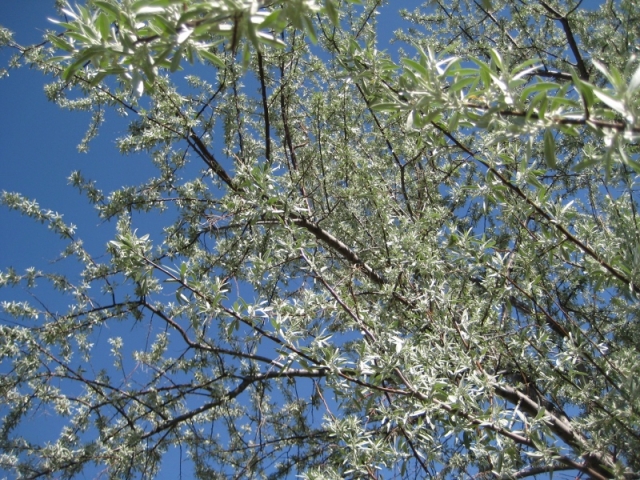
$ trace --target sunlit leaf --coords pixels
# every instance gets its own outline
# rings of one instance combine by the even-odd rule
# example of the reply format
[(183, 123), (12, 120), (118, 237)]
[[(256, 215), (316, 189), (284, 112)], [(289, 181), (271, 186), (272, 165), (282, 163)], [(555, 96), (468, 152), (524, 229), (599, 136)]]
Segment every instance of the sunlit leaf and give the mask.
[(554, 169), (557, 168), (556, 151), (555, 139), (553, 133), (551, 129), (546, 129), (544, 133), (544, 155), (547, 166)]

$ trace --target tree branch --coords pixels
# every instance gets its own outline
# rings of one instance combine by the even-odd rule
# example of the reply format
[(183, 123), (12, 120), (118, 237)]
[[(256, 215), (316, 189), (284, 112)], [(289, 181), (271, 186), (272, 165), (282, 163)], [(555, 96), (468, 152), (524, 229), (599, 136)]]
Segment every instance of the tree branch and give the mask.
[[(591, 450), (587, 446), (587, 438), (579, 432), (575, 431), (572, 426), (564, 420), (545, 410), (544, 417), (544, 421), (554, 433), (559, 438), (576, 451), (582, 452)], [(511, 403), (518, 406), (532, 417), (537, 417), (543, 407), (526, 394), (514, 388), (503, 385), (494, 386), (494, 389), (497, 394)], [(601, 453), (587, 453), (583, 455), (588, 474), (595, 476), (597, 473), (597, 478), (613, 478), (612, 472), (615, 460), (609, 452), (605, 454)]]
[(629, 285), (634, 293), (640, 293), (640, 287), (629, 278), (612, 266), (590, 247), (569, 232), (566, 227), (558, 222), (549, 214), (528, 197), (521, 188), (513, 184), (507, 179), (496, 169), (491, 164), (480, 158), (473, 152), (461, 143), (448, 131), (434, 122), (431, 122), (433, 126), (440, 131), (460, 148), (493, 173), (503, 184), (535, 210), (547, 223), (558, 231), (569, 241), (575, 245), (584, 253), (591, 257), (614, 277), (625, 285)]
[(589, 75), (583, 60), (568, 20), (568, 15), (562, 15), (556, 10), (550, 6), (543, 0), (539, 0), (539, 3), (550, 13), (556, 18), (553, 19), (560, 21), (572, 52), (576, 60), (579, 75), (581, 80), (588, 81), (589, 79)]
[(270, 120), (266, 87), (265, 72), (264, 73), (263, 58), (261, 52), (258, 51), (257, 56), (261, 89), (261, 93), (263, 108), (265, 134), (265, 153), (266, 161), (271, 165), (271, 151), (270, 128)]
[[(629, 124), (623, 121), (609, 121), (590, 118), (589, 117), (581, 118), (552, 117), (551, 120), (559, 125), (579, 125), (597, 127), (601, 129), (610, 129), (622, 132), (627, 131), (636, 134), (640, 134), (640, 128)], [(522, 117), (537, 120), (549, 120), (539, 116), (537, 113), (532, 113), (520, 110), (497, 110), (492, 113), (507, 117)], [(464, 107), (485, 111), (489, 111), (493, 108), (489, 105), (473, 103), (463, 103)]]
[(139, 437), (143, 440), (165, 430), (174, 428), (181, 423), (194, 417), (199, 414), (203, 413), (224, 404), (237, 397), (251, 385), (256, 382), (262, 381), (275, 378), (315, 378), (327, 376), (324, 370), (313, 371), (297, 369), (289, 369), (291, 370), (268, 372), (262, 374), (253, 376), (241, 377), (242, 381), (232, 390), (222, 397), (169, 420), (162, 423)]

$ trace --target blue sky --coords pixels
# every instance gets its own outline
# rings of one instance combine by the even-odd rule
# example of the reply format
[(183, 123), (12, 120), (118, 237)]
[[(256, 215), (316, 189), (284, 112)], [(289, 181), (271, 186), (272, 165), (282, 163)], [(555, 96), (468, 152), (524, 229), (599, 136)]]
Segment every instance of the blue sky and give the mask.
[[(27, 69), (11, 70), (8, 78), (0, 79), (0, 158), (3, 167), (0, 176), (0, 190), (15, 191), (37, 200), (41, 207), (63, 213), (65, 221), (78, 226), (78, 233), (92, 253), (99, 254), (104, 250), (104, 244), (114, 235), (115, 223), (101, 223), (92, 207), (77, 191), (68, 185), (68, 176), (74, 170), (81, 170), (85, 177), (98, 180), (98, 186), (107, 193), (123, 184), (136, 184), (143, 180), (151, 170), (150, 163), (145, 155), (122, 157), (117, 150), (115, 138), (126, 131), (126, 123), (112, 112), (108, 113), (100, 134), (91, 144), (89, 154), (79, 154), (76, 147), (84, 135), (90, 119), (90, 112), (66, 112), (46, 99), (43, 89), (46, 79), (37, 71)], [(32, 265), (51, 271), (57, 270), (59, 265), (53, 264), (65, 244), (45, 227), (4, 208), (0, 209), (0, 270), (12, 265), (19, 272)], [(16, 33), (15, 40), (23, 46), (41, 41), (44, 31), (53, 27), (47, 18), (57, 16), (53, 6), (54, 0), (0, 0), (0, 24)], [(24, 291), (15, 290), (0, 290), (0, 301), (27, 295)], [(172, 460), (161, 478), (177, 478), (179, 462)], [(389, 33), (400, 25), (395, 14), (393, 19), (380, 19), (382, 24), (388, 26)], [(389, 13), (401, 5), (408, 7), (421, 3), (415, 0), (401, 2), (392, 0)], [(0, 52), (0, 63), (6, 65), (10, 52), (6, 50)], [(584, 3), (590, 6), (601, 2), (592, 0)], [(381, 41), (379, 47), (385, 49), (385, 42)], [(185, 466), (182, 473), (188, 478)], [(0, 321), (6, 320), (0, 312)]]
[[(98, 137), (91, 143), (89, 154), (80, 154), (76, 148), (83, 137), (90, 120), (90, 112), (66, 112), (45, 98), (44, 88), (47, 78), (37, 71), (24, 68), (10, 71), (9, 76), (0, 80), (0, 158), (3, 167), (0, 177), (0, 190), (15, 191), (38, 201), (41, 207), (63, 213), (65, 222), (78, 225), (77, 235), (84, 240), (90, 252), (99, 255), (115, 230), (115, 223), (102, 223), (93, 208), (75, 189), (68, 185), (68, 175), (75, 170), (81, 170), (86, 177), (98, 180), (99, 187), (108, 193), (122, 184), (137, 184), (151, 173), (151, 163), (145, 155), (120, 156), (114, 139), (126, 131), (126, 123), (112, 112), (107, 113), (107, 119)], [(46, 227), (5, 208), (0, 209), (0, 270), (12, 265), (19, 273), (31, 265), (49, 271), (73, 271), (73, 262), (54, 263), (65, 244)], [(26, 45), (40, 42), (45, 30), (53, 28), (47, 17), (56, 17), (53, 0), (1, 0), (0, 5), (0, 24), (14, 32), (17, 44)], [(188, 464), (180, 465), (180, 456), (174, 452), (165, 463), (160, 478), (178, 478), (181, 471), (184, 479), (190, 477)], [(53, 420), (46, 421), (47, 428), (42, 428), (42, 423), (35, 423), (32, 431), (23, 432), (29, 436), (46, 436), (60, 429)], [(30, 300), (29, 295), (22, 289), (0, 290), (0, 301), (9, 299)], [(0, 63), (4, 66), (12, 52), (4, 50), (0, 52)], [(0, 321), (7, 321), (6, 317), (0, 312)], [(65, 305), (53, 306), (64, 310)], [(92, 478), (97, 471), (86, 477)]]
[[(125, 157), (119, 156), (114, 139), (127, 128), (122, 120), (110, 111), (99, 135), (91, 144), (89, 154), (78, 154), (76, 147), (82, 138), (89, 122), (90, 113), (64, 111), (46, 99), (43, 89), (46, 79), (38, 72), (26, 69), (11, 70), (9, 77), (0, 80), (0, 160), (3, 164), (0, 179), (0, 190), (17, 191), (28, 197), (37, 199), (42, 207), (64, 213), (65, 220), (78, 226), (78, 234), (89, 243), (101, 231), (113, 232), (113, 226), (100, 224), (92, 209), (78, 192), (67, 185), (67, 179), (72, 170), (80, 170), (89, 178), (99, 179), (99, 186), (107, 191), (124, 183), (133, 184), (142, 177), (147, 164), (143, 155)], [(20, 270), (37, 262), (48, 262), (55, 259), (62, 245), (46, 228), (5, 209), (0, 210), (0, 266), (12, 265)], [(52, 0), (1, 0), (0, 5), (0, 24), (15, 32), (15, 40), (23, 46), (41, 41), (44, 30), (54, 27), (46, 18), (56, 16)], [(388, 25), (388, 34), (400, 25), (394, 11), (393, 18), (379, 18), (381, 25)], [(9, 54), (7, 50), (0, 52), (0, 63), (5, 64)], [(408, 8), (421, 2), (412, 0), (401, 3)], [(593, 0), (584, 2), (587, 8), (601, 2)], [(380, 48), (385, 49), (385, 39), (381, 37)], [(393, 12), (394, 5), (385, 7), (389, 13)]]
[[(125, 131), (125, 126), (116, 115), (108, 115), (103, 131), (93, 143), (89, 154), (79, 154), (76, 147), (85, 134), (91, 113), (64, 111), (46, 99), (43, 88), (47, 79), (37, 71), (26, 69), (10, 70), (9, 77), (0, 80), (0, 108), (3, 113), (0, 119), (0, 160), (3, 164), (0, 179), (0, 190), (17, 191), (28, 197), (37, 199), (41, 207), (64, 213), (64, 220), (78, 225), (78, 234), (88, 242), (96, 238), (98, 232), (113, 231), (113, 225), (101, 225), (91, 206), (68, 183), (67, 179), (72, 170), (81, 170), (87, 177), (100, 179), (100, 184), (107, 190), (123, 182), (123, 171), (130, 175), (136, 171), (132, 163), (142, 166), (143, 158), (120, 157), (115, 144), (115, 136)], [(35, 263), (48, 263), (56, 259), (63, 244), (47, 228), (2, 207), (0, 214), (0, 266), (12, 265), (19, 271)], [(56, 16), (52, 0), (3, 0), (0, 4), (0, 24), (14, 32), (16, 41), (23, 46), (40, 41), (45, 30), (53, 26), (46, 18)], [(3, 50), (0, 55), (4, 66), (9, 56), (9, 50)]]
[[(122, 184), (133, 184), (144, 178), (144, 172), (149, 165), (143, 155), (123, 157), (117, 151), (115, 138), (126, 131), (125, 121), (110, 111), (98, 137), (91, 142), (89, 154), (78, 153), (77, 146), (83, 137), (90, 120), (90, 112), (66, 112), (46, 99), (43, 88), (47, 80), (39, 72), (27, 69), (10, 70), (9, 77), (0, 80), (0, 157), (3, 172), (0, 176), (0, 190), (17, 191), (30, 198), (37, 199), (41, 207), (63, 213), (65, 221), (78, 225), (78, 235), (88, 242), (106, 240), (113, 231), (114, 225), (101, 225), (92, 208), (77, 191), (68, 185), (68, 175), (75, 170), (81, 170), (86, 177), (99, 180), (98, 186), (107, 192)], [(0, 268), (10, 265), (20, 271), (35, 263), (55, 261), (63, 244), (43, 226), (2, 207), (0, 216)], [(0, 24), (14, 32), (16, 41), (23, 46), (40, 42), (45, 31), (54, 27), (47, 17), (56, 17), (53, 0), (1, 0), (0, 5)], [(389, 33), (400, 24), (394, 11), (393, 18), (385, 19), (381, 24), (389, 20)], [(0, 51), (0, 64), (5, 65), (10, 55), (8, 49)], [(406, 6), (419, 4), (416, 0), (404, 2)]]
[[(38, 71), (23, 68), (10, 71), (8, 77), (0, 80), (0, 159), (3, 168), (0, 177), (0, 191), (18, 192), (29, 198), (37, 200), (41, 207), (63, 213), (65, 222), (77, 225), (77, 236), (83, 239), (88, 250), (93, 254), (101, 255), (107, 241), (114, 237), (115, 222), (105, 223), (101, 222), (92, 206), (75, 189), (68, 185), (68, 177), (73, 170), (81, 170), (86, 178), (96, 179), (99, 187), (107, 193), (124, 184), (135, 185), (151, 174), (151, 163), (145, 155), (123, 157), (118, 152), (115, 139), (126, 131), (126, 121), (109, 111), (99, 135), (90, 145), (90, 153), (80, 154), (76, 148), (83, 137), (90, 120), (90, 112), (66, 112), (45, 98), (44, 89), (47, 79)], [(48, 271), (74, 272), (74, 262), (57, 263), (56, 259), (66, 243), (61, 240), (46, 227), (5, 208), (0, 208), (0, 270), (10, 266), (21, 272), (30, 265)], [(1, 0), (0, 5), (0, 25), (14, 32), (16, 42), (24, 46), (41, 42), (45, 30), (54, 28), (46, 17), (56, 17), (53, 0)], [(32, 439), (51, 438), (61, 427), (51, 418), (43, 429), (41, 423), (34, 423), (34, 430), (22, 432)], [(173, 452), (164, 464), (160, 478), (178, 478), (181, 463), (178, 454)], [(2, 289), (0, 293), (0, 300), (32, 300), (27, 292), (21, 289)], [(65, 310), (66, 305), (43, 293), (42, 299), (55, 309)], [(6, 49), (0, 52), (0, 67), (5, 65), (13, 51)], [(389, 27), (389, 33), (399, 25), (394, 11), (394, 19), (383, 19)], [(189, 478), (190, 467), (183, 462), (182, 469), (183, 478)], [(0, 311), (0, 321), (4, 322), (8, 320)], [(413, 0), (406, 5), (420, 3)], [(97, 471), (86, 477), (91, 478)]]

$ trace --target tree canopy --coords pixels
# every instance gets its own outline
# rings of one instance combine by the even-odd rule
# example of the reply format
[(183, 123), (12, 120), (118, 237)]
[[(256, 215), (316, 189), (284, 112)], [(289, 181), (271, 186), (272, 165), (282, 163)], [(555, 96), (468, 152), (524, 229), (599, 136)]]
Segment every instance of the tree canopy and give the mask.
[[(41, 44), (21, 47), (1, 28), (0, 44), (16, 53), (8, 69), (29, 66), (51, 76), (46, 96), (62, 106), (94, 113), (81, 149), (88, 150), (109, 108), (121, 114), (129, 132), (117, 140), (120, 153), (146, 152), (154, 173), (146, 182), (130, 186), (124, 171), (121, 189), (103, 193), (99, 181), (73, 171), (70, 181), (117, 231), (103, 250), (91, 251), (62, 216), (15, 192), (2, 192), (2, 204), (49, 225), (68, 245), (61, 255), (78, 260), (81, 271), (67, 274), (50, 265), (21, 272), (8, 267), (0, 273), (0, 288), (55, 289), (65, 310), (35, 301), (3, 302), (6, 321), (0, 322), (0, 468), (24, 478), (72, 478), (98, 471), (107, 478), (152, 478), (177, 448), (197, 478), (566, 478), (640, 478), (640, 239), (637, 192), (640, 127), (640, 3), (630, 0), (608, 0), (596, 6), (573, 0), (434, 0), (403, 14), (407, 26), (395, 33), (395, 44), (380, 44), (387, 13), (404, 3), (373, 0), (90, 0), (80, 5), (59, 2), (60, 15)], [(51, 416), (59, 426), (52, 440), (35, 441), (24, 432)], [(146, 231), (145, 218), (161, 226), (161, 236)], [(112, 334), (125, 324), (127, 336)]]

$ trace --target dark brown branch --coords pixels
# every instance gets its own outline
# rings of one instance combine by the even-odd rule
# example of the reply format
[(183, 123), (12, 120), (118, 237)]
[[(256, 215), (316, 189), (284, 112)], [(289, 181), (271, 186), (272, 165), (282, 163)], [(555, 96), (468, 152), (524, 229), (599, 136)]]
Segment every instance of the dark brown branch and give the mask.
[(360, 27), (353, 38), (358, 39), (360, 35), (364, 29), (370, 22), (373, 15), (378, 7), (380, 6), (381, 0), (377, 0), (375, 5), (371, 8), (369, 12), (362, 22)]
[(270, 129), (270, 122), (266, 86), (266, 82), (262, 54), (258, 51), (257, 56), (261, 89), (261, 93), (263, 108), (265, 134), (265, 153), (266, 161), (271, 165), (271, 152)]
[(508, 31), (501, 27), (500, 23), (496, 17), (490, 12), (484, 8), (481, 4), (474, 0), (474, 3), (478, 9), (479, 9), (484, 13), (486, 17), (490, 18), (495, 25), (501, 28), (503, 34), (505, 34), (514, 47), (519, 49), (520, 47)]
[(232, 86), (233, 88), (233, 93), (235, 112), (235, 119), (237, 128), (238, 142), (240, 157), (241, 160), (244, 160), (244, 140), (242, 132), (242, 124), (240, 114), (240, 110), (238, 102), (238, 98), (237, 81), (234, 75)]
[(399, 167), (401, 176), (401, 186), (402, 192), (409, 215), (412, 220), (414, 220), (414, 216), (406, 188), (405, 179), (405, 168), (406, 164), (403, 165), (395, 152), (391, 143), (387, 136), (374, 111), (371, 107), (370, 103), (360, 85), (356, 83), (356, 86), (366, 104), (369, 111), (372, 116), (377, 127), (384, 139), (388, 149), (393, 157), (396, 164)]
[(441, 132), (455, 144), (460, 148), (485, 167), (494, 175), (499, 179), (501, 183), (523, 200), (530, 206), (544, 219), (547, 225), (551, 226), (561, 233), (566, 239), (575, 245), (584, 253), (592, 258), (605, 269), (614, 277), (625, 285), (629, 285), (634, 293), (640, 293), (640, 287), (630, 279), (611, 265), (589, 246), (576, 237), (563, 225), (558, 222), (549, 214), (527, 196), (521, 188), (511, 182), (489, 163), (479, 157), (473, 152), (461, 143), (449, 132), (444, 128), (432, 121), (432, 125)]
[(186, 331), (174, 320), (163, 312), (147, 302), (145, 300), (142, 304), (155, 315), (156, 315), (177, 331), (189, 348), (206, 351), (218, 355), (227, 355), (240, 358), (244, 358), (259, 362), (262, 362), (280, 368), (284, 367), (282, 364), (270, 358), (255, 354), (245, 353), (239, 350), (231, 350), (219, 347), (212, 347), (211, 345), (195, 342), (189, 338)]
[[(462, 410), (453, 407), (432, 397), (427, 396), (419, 392), (402, 376), (405, 385), (408, 390), (404, 395), (412, 395), (426, 402), (436, 404), (445, 411), (467, 419), (471, 424), (494, 432), (509, 438), (519, 445), (526, 446), (534, 450), (539, 450), (538, 446), (529, 438), (518, 432), (514, 432), (495, 423), (481, 420)], [(605, 480), (612, 477), (609, 468), (613, 463), (610, 455), (606, 457), (600, 454), (585, 455), (586, 459), (585, 463), (579, 463), (573, 459), (564, 455), (558, 455), (557, 460), (570, 467), (587, 474), (593, 479), (600, 480)], [(496, 393), (509, 402), (520, 406), (522, 410), (532, 416), (537, 416), (541, 407), (528, 396), (514, 388), (498, 386), (494, 388)], [(575, 444), (581, 444), (584, 437), (572, 429), (571, 425), (551, 414), (546, 414), (545, 420), (552, 430), (561, 438), (565, 437)]]
[(519, 479), (542, 474), (547, 473), (552, 473), (561, 471), (574, 470), (574, 467), (572, 466), (561, 464), (553, 464), (549, 465), (543, 465), (535, 467), (531, 467), (517, 472), (504, 479), (509, 478), (509, 479), (514, 478)]
[(568, 15), (562, 15), (556, 10), (550, 6), (543, 0), (539, 0), (539, 2), (549, 13), (553, 15), (555, 20), (558, 20), (561, 24), (572, 52), (575, 58), (580, 79), (585, 81), (589, 81), (589, 75), (578, 47), (573, 33), (568, 20)]
[[(620, 132), (627, 131), (640, 135), (640, 127), (627, 124), (626, 122), (620, 121), (608, 121), (591, 118), (580, 118), (552, 117), (551, 120), (559, 125), (567, 125), (588, 126), (615, 130)], [(508, 117), (516, 117), (527, 118), (535, 120), (549, 120), (541, 118), (538, 114), (519, 110), (500, 110), (493, 113)], [(469, 108), (485, 111), (493, 109), (490, 105), (473, 103), (464, 103), (463, 106)]]
[(565, 72), (548, 70), (546, 67), (543, 67), (533, 72), (532, 71), (530, 75), (565, 80), (571, 80), (572, 78), (571, 74)]
[[(509, 276), (501, 273), (491, 265), (487, 267), (492, 270), (507, 281), (531, 301), (534, 306), (545, 316), (547, 325), (555, 332), (563, 338), (568, 338), (569, 334), (565, 328), (546, 311), (535, 299), (535, 298), (528, 293), (516, 282)], [(516, 308), (521, 308), (519, 305), (515, 304)], [(533, 312), (524, 312), (530, 314)]]
[[(576, 430), (566, 421), (556, 416), (549, 411), (545, 411), (544, 421), (557, 436), (568, 445), (578, 451), (585, 451), (587, 443), (586, 437)], [(512, 387), (502, 385), (495, 387), (495, 392), (503, 398), (507, 400), (514, 405), (518, 405), (521, 410), (535, 418), (541, 411), (542, 407), (528, 395)], [(615, 462), (611, 454), (595, 453), (583, 454), (585, 461), (584, 472), (597, 478), (613, 478), (611, 471)]]
[(351, 263), (361, 269), (370, 280), (379, 285), (386, 284), (386, 279), (376, 272), (368, 265), (354, 252), (346, 245), (338, 239), (326, 231), (321, 228), (316, 224), (304, 217), (294, 214), (290, 214), (289, 217), (294, 224), (301, 226), (314, 235), (317, 239), (322, 241), (328, 245)]
[(212, 95), (203, 105), (200, 110), (199, 110), (195, 116), (195, 119), (199, 118), (205, 110), (217, 96), (219, 94), (226, 88), (226, 69), (224, 75), (224, 76), (221, 82), (220, 83), (218, 88)]
[(232, 390), (222, 397), (192, 410), (160, 424), (148, 432), (140, 436), (141, 441), (165, 430), (175, 428), (181, 423), (194, 417), (199, 414), (203, 413), (224, 404), (240, 395), (251, 385), (256, 382), (277, 378), (316, 378), (326, 376), (326, 370), (314, 371), (296, 369), (296, 370), (275, 371), (253, 376), (243, 377), (242, 381)]
[[(468, 32), (466, 28), (461, 25), (457, 26), (461, 31), (467, 38), (469, 40), (473, 43), (475, 43), (475, 40), (472, 35)], [(449, 11), (444, 7), (440, 1), (441, 0), (437, 0), (437, 3), (441, 10), (446, 14), (449, 19), (453, 19), (453, 17)]]
[(217, 161), (197, 135), (192, 130), (188, 138), (193, 148), (199, 155), (219, 177), (222, 180), (233, 190), (236, 191), (237, 189), (232, 179)]

